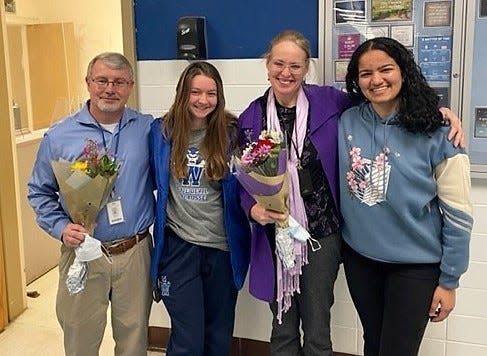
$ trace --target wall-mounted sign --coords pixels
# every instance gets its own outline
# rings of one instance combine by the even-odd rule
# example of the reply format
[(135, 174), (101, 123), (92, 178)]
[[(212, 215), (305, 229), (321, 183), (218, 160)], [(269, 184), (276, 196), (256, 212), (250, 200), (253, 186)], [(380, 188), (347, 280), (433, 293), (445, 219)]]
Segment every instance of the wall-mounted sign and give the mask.
[(372, 21), (412, 21), (412, 0), (372, 0), (372, 13), (371, 17)]
[(430, 2), (426, 2), (424, 5), (424, 27), (446, 27), (451, 26), (451, 1), (434, 1)]
[(355, 33), (353, 34), (343, 34), (338, 36), (338, 58), (342, 59), (345, 58), (350, 58), (355, 50), (360, 44), (360, 33)]
[(418, 37), (418, 62), (423, 74), (428, 81), (441, 81), (448, 82), (452, 79), (450, 78), (451, 70), (451, 60), (452, 36), (432, 36), (428, 37)]
[(475, 120), (474, 137), (479, 138), (487, 138), (487, 107), (476, 107), (475, 110)]
[(390, 33), (391, 38), (395, 39), (406, 47), (413, 47), (414, 45), (414, 25), (399, 25), (395, 26), (391, 26), (391, 35)]
[(487, 17), (487, 0), (480, 0), (479, 5), (479, 17)]
[(378, 37), (389, 37), (389, 26), (367, 26), (365, 30), (365, 36), (367, 40), (372, 39)]
[(335, 4), (335, 24), (352, 23), (358, 23), (366, 21), (365, 12), (365, 0), (359, 1), (337, 1)]
[(348, 60), (345, 61), (343, 60), (339, 61), (335, 61), (335, 76), (334, 81), (337, 82), (345, 82), (345, 79), (349, 62)]

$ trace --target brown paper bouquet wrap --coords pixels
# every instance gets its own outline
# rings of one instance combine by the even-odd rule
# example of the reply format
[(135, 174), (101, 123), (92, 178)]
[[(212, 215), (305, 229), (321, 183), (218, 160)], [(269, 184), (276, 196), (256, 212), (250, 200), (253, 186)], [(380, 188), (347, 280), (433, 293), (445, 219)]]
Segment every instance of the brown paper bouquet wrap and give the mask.
[(68, 291), (71, 295), (79, 293), (84, 289), (88, 272), (87, 262), (103, 256), (101, 242), (93, 237), (98, 214), (105, 205), (109, 196), (113, 189), (118, 173), (119, 167), (114, 158), (107, 153), (93, 140), (88, 140), (81, 158), (75, 162), (69, 162), (60, 160), (50, 162), (59, 187), (59, 193), (69, 216), (72, 222), (84, 226), (88, 232), (83, 242), (75, 250), (76, 257), (68, 272), (66, 283)]
[(79, 171), (72, 171), (72, 162), (54, 161), (51, 164), (59, 186), (59, 190), (69, 215), (72, 222), (83, 226), (87, 229), (90, 236), (93, 236), (97, 218), (99, 212), (104, 206), (113, 188), (117, 176), (104, 177), (99, 175), (93, 178)]
[[(271, 177), (264, 176), (254, 172), (249, 173), (249, 175), (254, 181), (251, 187), (245, 188), (254, 199), (258, 203), (267, 209), (276, 211), (288, 215), (289, 211), (287, 202), (288, 202), (289, 187), (286, 173)], [(265, 193), (269, 193), (270, 189), (272, 191), (273, 187), (280, 187), (279, 191), (271, 195), (264, 195)], [(286, 227), (288, 222), (284, 221), (278, 223), (279, 226)], [(267, 189), (260, 189), (256, 182), (261, 184), (267, 186)], [(254, 190), (254, 193), (249, 192)]]

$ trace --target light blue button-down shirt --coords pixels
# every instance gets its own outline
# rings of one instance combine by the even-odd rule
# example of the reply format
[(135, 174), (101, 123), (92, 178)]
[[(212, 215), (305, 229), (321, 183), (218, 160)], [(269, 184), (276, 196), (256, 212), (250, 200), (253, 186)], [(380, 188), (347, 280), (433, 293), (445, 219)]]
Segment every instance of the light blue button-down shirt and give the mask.
[(80, 158), (88, 138), (103, 144), (103, 135), (108, 150), (114, 153), (119, 140), (116, 158), (121, 165), (112, 196), (121, 199), (124, 221), (110, 226), (106, 207), (100, 211), (93, 236), (102, 241), (108, 241), (130, 236), (146, 230), (153, 223), (154, 213), (154, 203), (153, 186), (149, 171), (148, 135), (153, 117), (126, 108), (118, 126), (113, 133), (101, 128), (89, 112), (87, 104), (79, 112), (53, 125), (46, 133), (40, 145), (37, 157), (28, 186), (28, 198), (30, 203), (37, 215), (37, 221), (40, 226), (53, 237), (60, 239), (67, 224), (71, 222), (58, 194), (59, 188), (50, 163), (59, 159), (71, 162)]

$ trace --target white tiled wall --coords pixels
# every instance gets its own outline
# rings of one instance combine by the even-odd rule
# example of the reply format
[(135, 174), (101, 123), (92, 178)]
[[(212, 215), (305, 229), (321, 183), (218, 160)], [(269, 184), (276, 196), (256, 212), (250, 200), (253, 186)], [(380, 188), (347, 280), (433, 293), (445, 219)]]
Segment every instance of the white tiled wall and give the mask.
[[(159, 116), (167, 112), (174, 98), (176, 85), (180, 75), (189, 62), (184, 60), (169, 60), (167, 61), (138, 61), (137, 66), (139, 101), (139, 109), (144, 112)], [(219, 71), (223, 81), (227, 109), (237, 114), (243, 111), (253, 99), (262, 94), (268, 86), (267, 75), (264, 59), (246, 59), (244, 60), (214, 60), (210, 61)], [(318, 80), (316, 72), (316, 61), (312, 60), (306, 80), (310, 83), (316, 83)]]
[[(487, 356), (487, 191), (487, 181), (475, 178), (472, 182), (472, 197), (474, 204), (474, 214), (475, 224), (471, 243), (470, 266), (460, 283), (461, 287), (457, 290), (457, 305), (451, 316), (444, 322), (428, 326), (419, 356)], [(178, 77), (188, 62), (181, 60), (172, 61), (142, 61), (137, 63), (140, 111), (160, 116), (168, 110), (172, 102)], [(251, 100), (262, 94), (268, 85), (264, 59), (252, 59), (250, 60), (219, 60), (211, 61), (219, 70), (223, 80), (227, 105), (227, 109), (237, 114), (244, 110)], [(341, 269), (335, 287), (335, 304), (332, 311), (332, 337), (335, 350), (360, 355), (363, 346), (361, 326), (350, 298), (342, 270)], [(269, 340), (271, 316), (267, 305), (252, 298), (245, 287), (238, 299), (235, 333), (236, 336), (260, 340)], [(169, 326), (169, 320), (163, 307), (159, 304), (154, 306), (151, 315), (151, 325)], [(316, 62), (313, 62), (307, 79), (309, 83), (319, 82), (316, 69)]]

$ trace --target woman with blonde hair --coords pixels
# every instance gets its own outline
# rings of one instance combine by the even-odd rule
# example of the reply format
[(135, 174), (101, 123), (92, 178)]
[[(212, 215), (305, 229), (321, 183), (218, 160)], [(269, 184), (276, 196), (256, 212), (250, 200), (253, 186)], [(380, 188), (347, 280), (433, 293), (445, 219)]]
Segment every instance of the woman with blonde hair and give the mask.
[[(279, 260), (275, 256), (275, 234), (274, 223), (285, 218), (284, 214), (269, 210), (259, 204), (245, 191), (241, 192), (242, 207), (253, 221), (249, 281), (250, 292), (257, 298), (269, 302), (274, 316), (271, 337), (271, 355), (331, 356), (333, 351), (330, 334), (330, 310), (334, 301), (333, 289), (341, 260), (341, 217), (339, 209), (338, 150), (338, 120), (341, 113), (354, 103), (347, 94), (333, 87), (305, 84), (305, 78), (309, 68), (311, 53), (309, 41), (300, 32), (289, 30), (280, 33), (272, 40), (265, 57), (268, 78), (270, 86), (262, 96), (253, 101), (239, 117), (240, 145), (244, 146), (250, 142), (255, 141), (263, 129), (278, 128), (287, 139), (289, 154), (287, 169), (290, 184), (290, 213), (310, 234), (322, 248), (309, 249), (306, 243), (294, 242), (294, 251), (297, 263), (292, 271), (281, 268)], [(459, 119), (449, 114), (456, 123)]]

